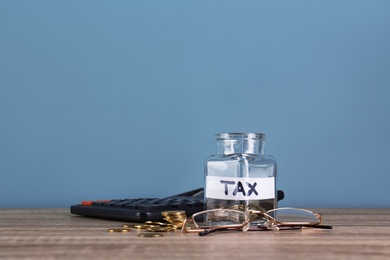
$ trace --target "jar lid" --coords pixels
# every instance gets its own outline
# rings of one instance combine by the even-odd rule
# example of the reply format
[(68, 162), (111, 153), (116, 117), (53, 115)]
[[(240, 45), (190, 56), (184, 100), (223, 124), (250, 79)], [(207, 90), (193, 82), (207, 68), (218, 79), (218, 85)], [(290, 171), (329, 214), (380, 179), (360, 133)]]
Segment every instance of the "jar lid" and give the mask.
[(222, 133), (216, 134), (216, 139), (219, 140), (239, 139), (243, 139), (260, 140), (265, 140), (265, 137), (266, 135), (262, 133), (248, 133), (242, 132), (244, 133)]

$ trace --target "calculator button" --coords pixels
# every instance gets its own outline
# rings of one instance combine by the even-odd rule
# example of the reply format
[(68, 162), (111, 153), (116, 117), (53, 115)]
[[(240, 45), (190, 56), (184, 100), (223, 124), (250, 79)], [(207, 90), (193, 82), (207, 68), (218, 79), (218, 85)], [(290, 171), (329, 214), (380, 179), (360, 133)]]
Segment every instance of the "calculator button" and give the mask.
[(82, 200), (81, 205), (86, 206), (91, 206), (93, 203), (93, 201), (83, 201)]

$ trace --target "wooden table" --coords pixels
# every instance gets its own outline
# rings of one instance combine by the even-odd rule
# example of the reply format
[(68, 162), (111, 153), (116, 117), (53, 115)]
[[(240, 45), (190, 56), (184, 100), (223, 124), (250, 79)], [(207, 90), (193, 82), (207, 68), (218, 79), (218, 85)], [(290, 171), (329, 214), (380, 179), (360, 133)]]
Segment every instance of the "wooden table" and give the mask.
[(302, 230), (255, 232), (241, 232), (217, 233), (202, 237), (195, 234), (184, 234), (180, 231), (168, 232), (164, 233), (164, 237), (150, 238), (137, 237), (137, 231), (132, 231), (128, 233), (109, 233), (108, 228), (120, 227), (123, 222), (88, 218), (70, 214), (68, 209), (0, 209), (0, 259), (111, 259), (242, 259), (390, 259), (390, 209), (318, 209), (317, 212), (323, 213), (325, 223), (335, 226), (333, 230), (306, 229)]

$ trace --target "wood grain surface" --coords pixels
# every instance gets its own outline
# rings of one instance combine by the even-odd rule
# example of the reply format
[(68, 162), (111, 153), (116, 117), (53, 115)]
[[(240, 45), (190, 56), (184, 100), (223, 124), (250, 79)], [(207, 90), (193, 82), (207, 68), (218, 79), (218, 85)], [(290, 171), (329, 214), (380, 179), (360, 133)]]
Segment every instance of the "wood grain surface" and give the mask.
[(203, 237), (193, 234), (184, 234), (180, 231), (170, 232), (165, 232), (163, 237), (149, 238), (138, 237), (138, 231), (134, 230), (127, 233), (111, 233), (106, 230), (110, 228), (120, 227), (125, 222), (88, 218), (70, 214), (68, 209), (0, 209), (0, 259), (177, 259), (390, 259), (390, 209), (315, 209), (324, 216), (324, 223), (335, 226), (333, 230), (304, 229), (300, 230), (256, 232), (219, 232)]

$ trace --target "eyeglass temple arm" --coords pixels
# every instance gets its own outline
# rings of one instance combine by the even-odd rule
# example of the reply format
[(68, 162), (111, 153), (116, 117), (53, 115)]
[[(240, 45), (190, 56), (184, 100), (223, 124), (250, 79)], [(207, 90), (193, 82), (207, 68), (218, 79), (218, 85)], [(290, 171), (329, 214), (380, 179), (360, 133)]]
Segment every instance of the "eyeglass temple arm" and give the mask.
[(310, 224), (308, 225), (300, 225), (303, 227), (320, 228), (318, 229), (333, 229), (333, 226), (329, 225), (317, 224)]

